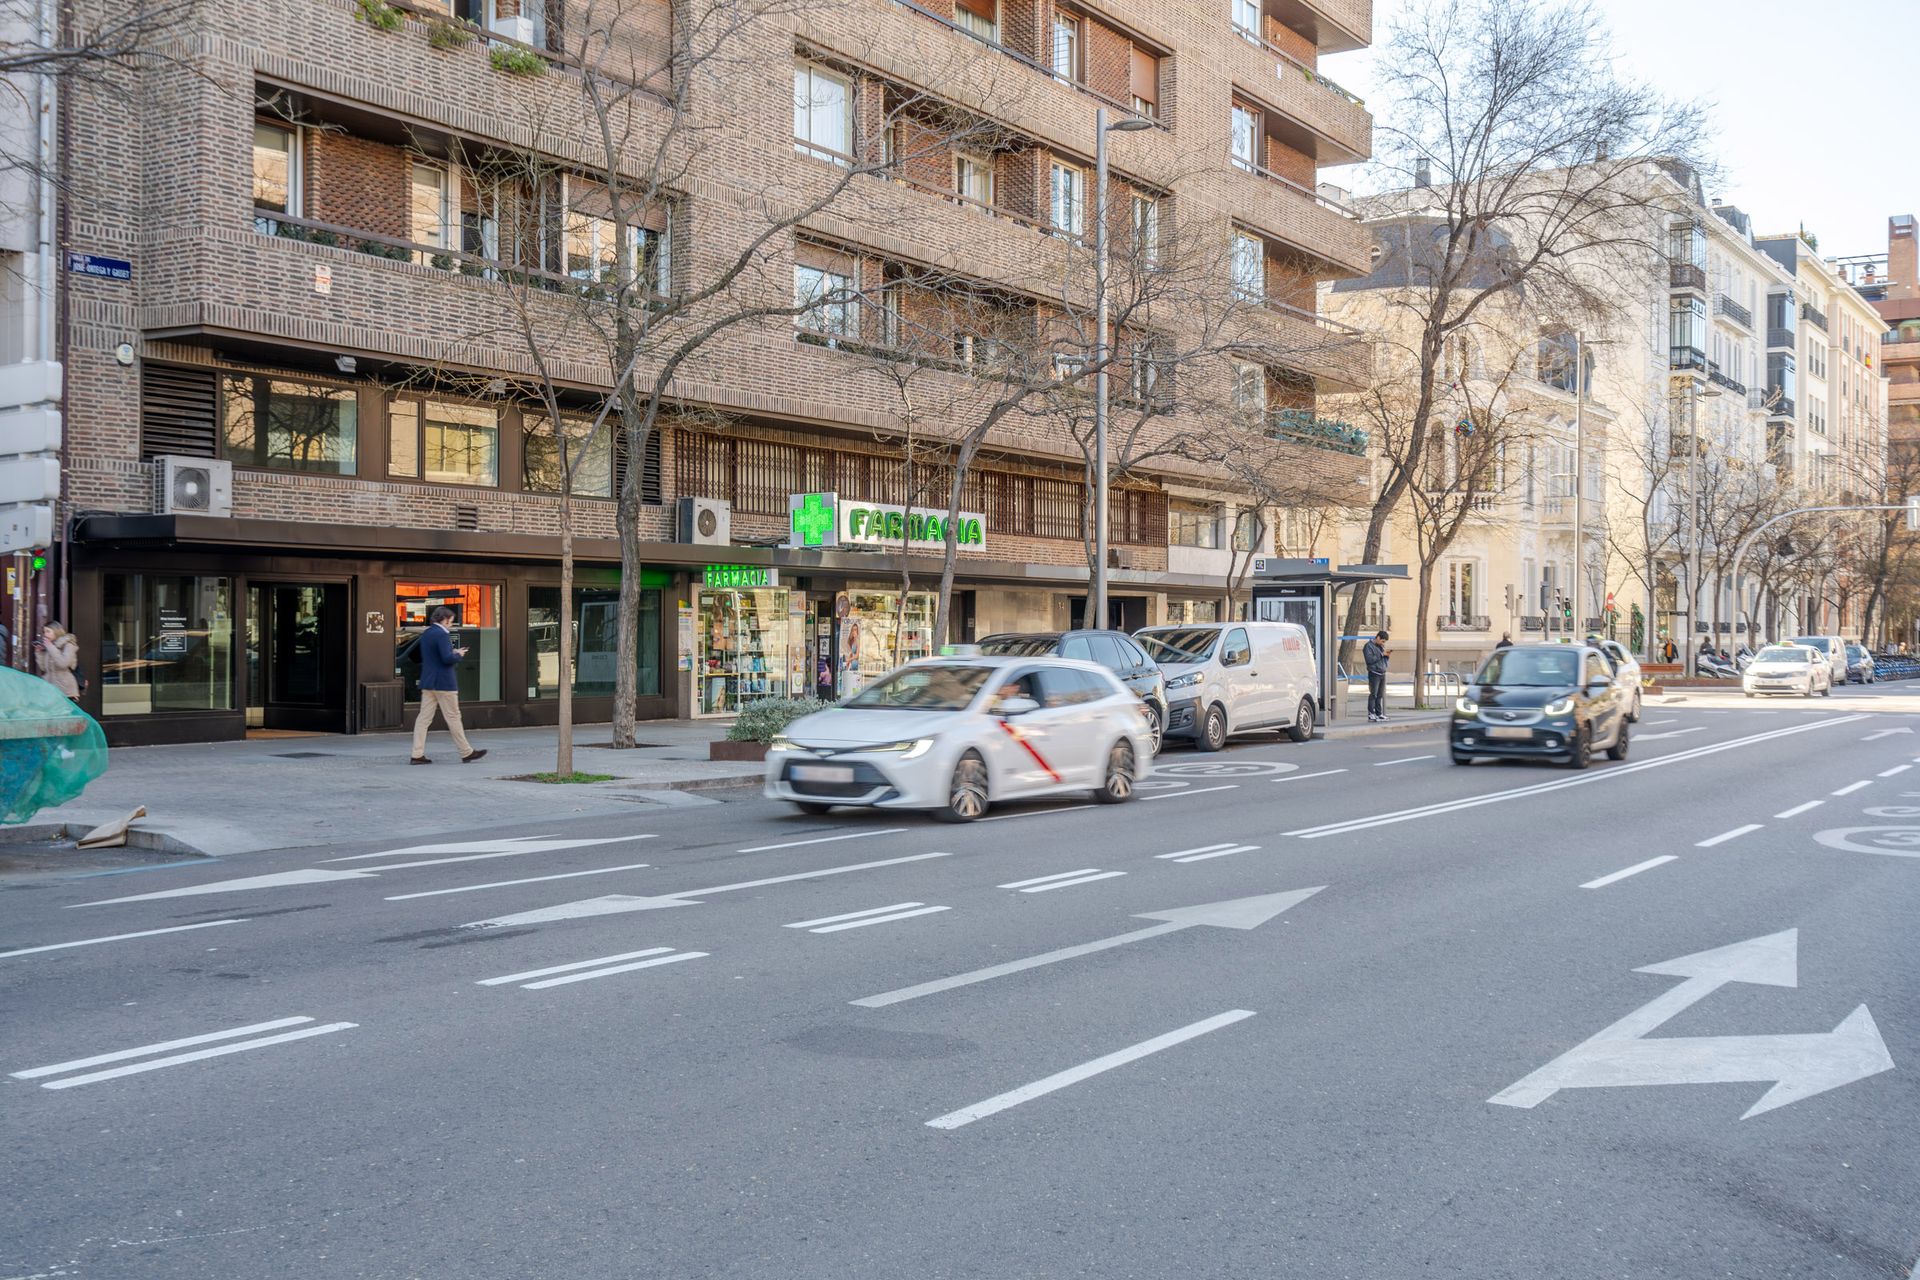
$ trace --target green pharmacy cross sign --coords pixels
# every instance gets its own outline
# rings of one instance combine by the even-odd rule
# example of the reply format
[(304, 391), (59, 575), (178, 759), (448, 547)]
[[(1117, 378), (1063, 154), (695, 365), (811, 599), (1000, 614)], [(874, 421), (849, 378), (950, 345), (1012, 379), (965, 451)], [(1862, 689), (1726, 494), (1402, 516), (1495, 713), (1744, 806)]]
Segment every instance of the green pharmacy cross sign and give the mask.
[(792, 533), (791, 546), (813, 548), (837, 545), (837, 493), (809, 493), (790, 496), (790, 525)]
[(946, 511), (841, 499), (837, 493), (790, 494), (790, 548), (851, 548), (936, 550), (944, 548), (950, 524), (958, 547), (977, 551), (986, 549), (986, 523), (984, 514), (960, 511), (950, 523)]

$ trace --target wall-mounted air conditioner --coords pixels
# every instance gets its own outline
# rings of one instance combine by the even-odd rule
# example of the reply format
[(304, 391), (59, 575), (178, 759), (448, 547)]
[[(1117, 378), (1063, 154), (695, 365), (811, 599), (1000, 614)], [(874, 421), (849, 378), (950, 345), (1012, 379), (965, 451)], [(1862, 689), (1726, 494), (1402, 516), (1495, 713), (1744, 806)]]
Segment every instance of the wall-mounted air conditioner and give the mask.
[(681, 497), (677, 504), (677, 541), (686, 544), (731, 546), (731, 505), (723, 500), (700, 497)]
[(156, 457), (158, 490), (155, 504), (161, 513), (227, 517), (232, 513), (232, 464), (226, 460), (168, 455)]

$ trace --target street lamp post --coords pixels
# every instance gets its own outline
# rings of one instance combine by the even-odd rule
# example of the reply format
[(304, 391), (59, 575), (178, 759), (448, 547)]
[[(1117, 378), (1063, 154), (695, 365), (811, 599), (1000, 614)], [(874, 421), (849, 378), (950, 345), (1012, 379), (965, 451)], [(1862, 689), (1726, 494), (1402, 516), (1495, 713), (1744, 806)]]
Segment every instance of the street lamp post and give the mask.
[(1107, 211), (1108, 178), (1107, 133), (1151, 129), (1151, 122), (1134, 116), (1109, 122), (1106, 107), (1096, 111), (1096, 172), (1094, 206), (1095, 297), (1094, 468), (1096, 473), (1093, 509), (1094, 533), (1094, 560), (1085, 625), (1091, 628), (1105, 628), (1108, 621), (1107, 585), (1109, 537), (1107, 439), (1108, 386)]
[(1701, 390), (1698, 378), (1689, 377), (1689, 450), (1690, 540), (1687, 571), (1688, 603), (1686, 618), (1688, 634), (1683, 653), (1686, 673), (1690, 676), (1698, 675), (1697, 643), (1702, 541), (1701, 495), (1698, 463), (1701, 450), (1699, 435), (1699, 399), (1717, 397), (1722, 393), (1716, 388)]

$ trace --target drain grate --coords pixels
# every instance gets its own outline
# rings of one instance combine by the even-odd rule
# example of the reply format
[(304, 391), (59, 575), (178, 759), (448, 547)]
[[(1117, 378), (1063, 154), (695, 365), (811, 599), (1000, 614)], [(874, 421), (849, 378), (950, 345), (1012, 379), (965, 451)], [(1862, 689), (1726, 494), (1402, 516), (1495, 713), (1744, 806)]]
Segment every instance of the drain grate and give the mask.
[[(577, 743), (576, 746), (586, 749), (615, 749), (611, 740), (599, 742)], [(636, 742), (633, 749), (652, 748), (660, 748), (669, 744), (660, 744), (640, 742)]]
[(277, 758), (298, 759), (307, 759), (329, 757), (339, 754), (330, 752), (310, 751), (296, 751), (284, 753), (273, 753)]

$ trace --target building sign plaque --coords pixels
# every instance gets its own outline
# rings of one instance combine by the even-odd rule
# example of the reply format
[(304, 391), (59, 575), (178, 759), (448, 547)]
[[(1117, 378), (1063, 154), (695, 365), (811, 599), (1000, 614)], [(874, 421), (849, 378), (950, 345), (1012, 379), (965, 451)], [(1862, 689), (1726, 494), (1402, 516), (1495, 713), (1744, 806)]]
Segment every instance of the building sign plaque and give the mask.
[(778, 585), (778, 569), (768, 566), (740, 565), (707, 565), (703, 572), (703, 582), (707, 587), (725, 589), (747, 589), (773, 587)]

